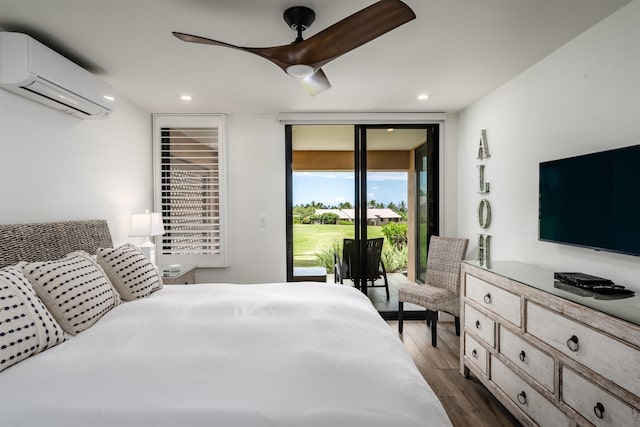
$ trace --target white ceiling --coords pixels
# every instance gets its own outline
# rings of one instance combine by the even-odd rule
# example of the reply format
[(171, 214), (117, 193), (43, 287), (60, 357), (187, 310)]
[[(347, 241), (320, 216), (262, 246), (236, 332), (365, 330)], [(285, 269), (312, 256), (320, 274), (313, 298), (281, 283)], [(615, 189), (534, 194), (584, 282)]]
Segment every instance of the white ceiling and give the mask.
[[(244, 46), (260, 47), (288, 44), (296, 37), (282, 19), (282, 12), (289, 6), (304, 5), (316, 10), (316, 21), (305, 34), (306, 38), (374, 2), (369, 0), (153, 0), (0, 0), (0, 28), (27, 33), (99, 75), (114, 86), (115, 90), (148, 112), (271, 113), (297, 111), (316, 111), (451, 112), (460, 110), (518, 74), (630, 1), (626, 0), (405, 0), (417, 15), (416, 19), (322, 67), (334, 87), (314, 97), (307, 95), (297, 82), (271, 63), (254, 55), (226, 48), (184, 43), (174, 38), (170, 31), (185, 32)], [(430, 99), (422, 102), (415, 99), (419, 93), (429, 93)], [(188, 104), (178, 98), (186, 92), (194, 99)]]

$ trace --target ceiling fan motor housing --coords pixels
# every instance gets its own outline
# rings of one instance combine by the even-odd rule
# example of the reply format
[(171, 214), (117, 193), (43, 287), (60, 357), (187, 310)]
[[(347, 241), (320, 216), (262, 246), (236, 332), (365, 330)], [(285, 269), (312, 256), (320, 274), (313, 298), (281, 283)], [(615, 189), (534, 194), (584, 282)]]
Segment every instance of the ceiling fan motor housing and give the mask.
[(289, 8), (285, 10), (284, 15), (284, 19), (287, 24), (292, 30), (297, 31), (303, 31), (310, 27), (315, 19), (315, 14), (313, 10), (307, 7), (301, 6), (295, 6)]

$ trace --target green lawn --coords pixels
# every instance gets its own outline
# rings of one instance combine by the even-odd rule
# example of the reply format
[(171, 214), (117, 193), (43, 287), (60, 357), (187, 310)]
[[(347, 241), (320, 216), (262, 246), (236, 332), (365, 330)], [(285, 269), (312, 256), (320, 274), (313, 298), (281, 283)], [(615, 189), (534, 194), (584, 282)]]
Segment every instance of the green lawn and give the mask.
[[(293, 247), (294, 263), (294, 267), (316, 266), (319, 264), (314, 254), (324, 251), (331, 251), (335, 243), (341, 243), (344, 238), (354, 238), (354, 225), (339, 225), (293, 224), (293, 235), (294, 243)], [(373, 238), (384, 237), (381, 230), (382, 226), (368, 226), (367, 231), (368, 238)]]

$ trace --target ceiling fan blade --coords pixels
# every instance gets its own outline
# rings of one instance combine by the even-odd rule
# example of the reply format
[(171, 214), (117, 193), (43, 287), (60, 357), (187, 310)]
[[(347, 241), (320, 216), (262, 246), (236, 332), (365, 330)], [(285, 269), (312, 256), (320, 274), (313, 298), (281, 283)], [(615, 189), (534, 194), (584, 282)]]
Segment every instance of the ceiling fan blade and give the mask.
[(308, 77), (299, 80), (303, 87), (310, 95), (314, 96), (330, 88), (331, 85), (322, 69), (318, 69), (315, 73)]
[(310, 76), (300, 79), (303, 86), (312, 96), (329, 89), (331, 86), (321, 67), (330, 61), (416, 18), (412, 9), (400, 0), (381, 0), (372, 5), (355, 13), (320, 32), (306, 40), (301, 40), (300, 34), (302, 30), (298, 28), (298, 39), (293, 43), (281, 46), (258, 48), (238, 46), (223, 42), (199, 36), (177, 32), (172, 32), (175, 37), (186, 42), (220, 46), (252, 53), (270, 61), (287, 73), (295, 77), (306, 75), (307, 70), (314, 73)]
[(285, 71), (290, 66), (295, 64), (289, 60), (291, 45), (287, 45), (271, 47), (261, 48), (246, 47), (238, 46), (223, 42), (199, 36), (177, 32), (171, 32), (175, 37), (186, 42), (196, 43), (219, 46), (235, 49), (255, 54), (272, 62)]
[(332, 60), (416, 18), (416, 16), (412, 9), (400, 0), (381, 0), (366, 8), (359, 11), (318, 33), (308, 39), (292, 45), (296, 52), (293, 59), (295, 63), (305, 64), (317, 69)]
[(186, 42), (197, 43), (227, 47), (236, 49), (245, 50), (244, 48), (219, 41), (210, 39), (203, 37), (184, 33), (176, 32), (171, 32), (175, 37), (181, 40)]

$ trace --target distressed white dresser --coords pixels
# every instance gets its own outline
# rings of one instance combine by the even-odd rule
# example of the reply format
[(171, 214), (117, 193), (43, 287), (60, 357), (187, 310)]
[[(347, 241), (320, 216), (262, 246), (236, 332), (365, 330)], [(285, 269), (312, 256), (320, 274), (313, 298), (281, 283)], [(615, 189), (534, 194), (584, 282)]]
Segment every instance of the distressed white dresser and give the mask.
[(625, 298), (598, 295), (554, 281), (553, 273), (524, 263), (508, 261), (492, 262), (491, 269), (481, 268), (477, 262), (464, 261), (461, 271), (461, 322), (462, 326), (460, 359), (461, 373), (467, 377), (471, 371), (524, 425), (557, 426), (640, 426), (640, 295)]

